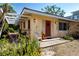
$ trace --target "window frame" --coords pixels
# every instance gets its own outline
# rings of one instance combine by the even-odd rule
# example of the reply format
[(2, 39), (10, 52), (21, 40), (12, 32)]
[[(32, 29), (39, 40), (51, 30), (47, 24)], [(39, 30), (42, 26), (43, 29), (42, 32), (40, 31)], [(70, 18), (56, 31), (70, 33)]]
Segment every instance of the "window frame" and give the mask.
[(65, 31), (69, 30), (69, 23), (65, 22), (59, 22), (59, 31)]

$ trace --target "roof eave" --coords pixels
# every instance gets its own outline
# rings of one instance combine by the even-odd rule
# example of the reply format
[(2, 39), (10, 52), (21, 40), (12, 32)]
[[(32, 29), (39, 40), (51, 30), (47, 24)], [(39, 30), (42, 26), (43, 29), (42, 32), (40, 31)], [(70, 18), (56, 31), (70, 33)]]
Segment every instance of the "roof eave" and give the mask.
[(59, 19), (64, 19), (62, 20), (70, 21), (79, 22), (79, 21), (74, 20), (63, 17), (61, 17), (49, 14), (42, 13), (41, 11), (34, 10), (27, 8), (24, 7), (20, 15), (24, 13), (25, 12), (37, 14), (45, 16), (51, 17)]

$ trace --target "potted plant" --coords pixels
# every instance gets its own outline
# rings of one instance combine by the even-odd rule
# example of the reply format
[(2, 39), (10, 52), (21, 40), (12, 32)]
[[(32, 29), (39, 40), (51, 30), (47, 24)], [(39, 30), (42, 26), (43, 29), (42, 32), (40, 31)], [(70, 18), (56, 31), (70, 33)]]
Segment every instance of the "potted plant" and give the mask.
[(42, 36), (42, 40), (46, 39), (45, 38), (45, 35), (43, 31), (41, 34)]

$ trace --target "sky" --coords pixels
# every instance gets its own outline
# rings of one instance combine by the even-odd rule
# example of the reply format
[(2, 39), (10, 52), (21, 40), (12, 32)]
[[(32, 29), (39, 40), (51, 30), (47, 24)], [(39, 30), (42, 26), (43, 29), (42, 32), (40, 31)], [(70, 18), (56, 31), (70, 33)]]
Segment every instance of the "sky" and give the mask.
[(17, 13), (18, 14), (22, 13), (21, 12), (24, 7), (31, 8), (32, 9), (41, 11), (41, 7), (42, 8), (48, 5), (56, 5), (56, 6), (61, 8), (62, 9), (66, 12), (65, 16), (69, 16), (73, 13), (70, 13), (77, 10), (79, 10), (79, 3), (12, 3), (13, 8), (14, 8)]

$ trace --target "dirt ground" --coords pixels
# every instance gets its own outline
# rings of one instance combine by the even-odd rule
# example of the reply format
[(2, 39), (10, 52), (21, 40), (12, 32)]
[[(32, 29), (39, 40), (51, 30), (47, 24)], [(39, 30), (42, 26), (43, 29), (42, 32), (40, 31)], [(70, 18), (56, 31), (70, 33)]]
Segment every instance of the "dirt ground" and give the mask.
[(73, 41), (72, 41), (62, 44), (54, 46), (54, 50), (56, 54), (56, 56), (79, 56), (79, 40), (75, 40)]

